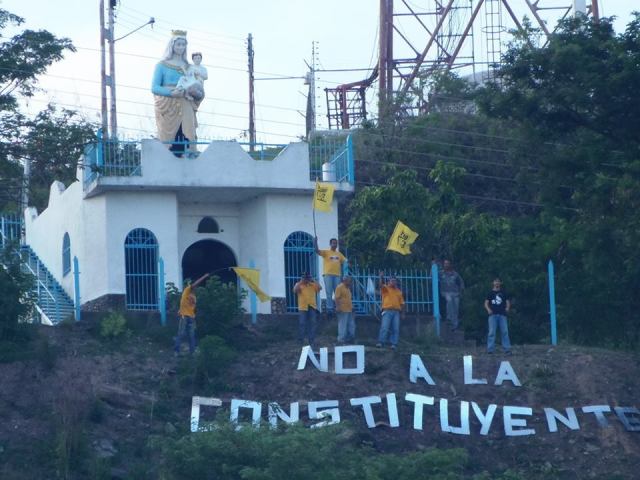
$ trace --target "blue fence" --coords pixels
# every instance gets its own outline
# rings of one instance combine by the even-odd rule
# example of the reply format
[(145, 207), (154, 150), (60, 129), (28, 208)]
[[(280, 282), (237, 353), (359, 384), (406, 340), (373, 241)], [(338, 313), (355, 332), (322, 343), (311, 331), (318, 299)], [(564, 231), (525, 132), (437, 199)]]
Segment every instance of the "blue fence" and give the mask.
[[(141, 140), (109, 139), (102, 139), (99, 132), (96, 142), (86, 146), (84, 153), (84, 181), (87, 185), (100, 176), (142, 176), (141, 157)], [(354, 162), (353, 147), (351, 136), (328, 137), (315, 137), (308, 143), (311, 180), (320, 179), (327, 181), (345, 182), (354, 183)], [(277, 157), (287, 145), (283, 144), (237, 142), (253, 159), (260, 161), (269, 161)], [(196, 142), (163, 142), (171, 147), (176, 155), (194, 159), (199, 155), (198, 146), (208, 146), (211, 141), (200, 141)]]
[(347, 182), (351, 184), (355, 184), (355, 175), (353, 145), (351, 135), (344, 137), (322, 137), (312, 138), (309, 143), (310, 179), (315, 180), (317, 179), (330, 182)]
[[(409, 313), (426, 313), (433, 314), (432, 279), (429, 270), (411, 269), (401, 269), (399, 270), (385, 270), (386, 279), (392, 275), (397, 278), (399, 287), (402, 291), (405, 301), (405, 311)], [(353, 279), (353, 292), (352, 290), (354, 313), (376, 315), (380, 313), (381, 300), (379, 288), (379, 273), (380, 269), (360, 267), (356, 263), (349, 268), (349, 274)]]
[(19, 214), (7, 214), (0, 217), (0, 245), (3, 249), (12, 243), (20, 241), (22, 230), (22, 220)]
[(304, 272), (309, 272), (313, 278), (318, 279), (317, 270), (318, 262), (313, 243), (313, 238), (309, 233), (299, 231), (289, 235), (285, 241), (284, 246), (285, 276), (285, 284), (287, 312), (297, 312), (297, 295), (293, 293), (293, 287)]
[(157, 310), (159, 306), (158, 290), (159, 286), (158, 273), (158, 245), (155, 235), (148, 230), (141, 228), (133, 229), (127, 236), (124, 244), (125, 252), (126, 308), (134, 310)]

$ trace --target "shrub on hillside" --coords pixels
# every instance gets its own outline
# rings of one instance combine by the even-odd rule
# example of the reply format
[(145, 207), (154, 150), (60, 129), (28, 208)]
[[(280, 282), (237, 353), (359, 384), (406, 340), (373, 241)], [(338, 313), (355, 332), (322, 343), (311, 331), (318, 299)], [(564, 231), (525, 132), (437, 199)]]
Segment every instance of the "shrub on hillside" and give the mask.
[(112, 340), (120, 337), (128, 333), (126, 318), (121, 313), (115, 312), (110, 312), (107, 316), (102, 319), (100, 323), (100, 334), (102, 338)]
[[(284, 478), (312, 480), (333, 480), (358, 478), (369, 479), (394, 478), (400, 480), (454, 480), (473, 477), (465, 475), (465, 470), (470, 466), (469, 455), (464, 449), (431, 449), (405, 454), (384, 454), (349, 442), (356, 437), (349, 432), (349, 427), (344, 424), (320, 429), (311, 429), (299, 426), (280, 431), (274, 431), (264, 427), (258, 430), (248, 427), (235, 431), (230, 425), (220, 426), (212, 431), (186, 435), (178, 439), (157, 439), (163, 451), (162, 479), (193, 479), (214, 478), (219, 480), (243, 478), (249, 480), (280, 480)], [(490, 478), (515, 480), (520, 477), (496, 474)]]
[(0, 296), (0, 340), (9, 340), (13, 341), (22, 337), (19, 332), (20, 328), (20, 323), (28, 321), (33, 307), (33, 295), (31, 294), (32, 278), (21, 271), (17, 257), (11, 256), (7, 253), (0, 261), (0, 291), (3, 293)]
[(234, 350), (228, 346), (222, 338), (210, 335), (205, 337), (199, 342), (198, 351), (196, 355), (195, 365), (196, 369), (196, 381), (200, 384), (208, 383), (218, 377), (231, 363), (236, 356)]
[(222, 283), (218, 276), (212, 276), (207, 281), (205, 285), (197, 289), (197, 327), (200, 338), (209, 335), (215, 335), (227, 340), (232, 340), (232, 329), (241, 323), (241, 316), (244, 312), (242, 308), (242, 301), (247, 293), (243, 291), (239, 292), (237, 286), (233, 283)]

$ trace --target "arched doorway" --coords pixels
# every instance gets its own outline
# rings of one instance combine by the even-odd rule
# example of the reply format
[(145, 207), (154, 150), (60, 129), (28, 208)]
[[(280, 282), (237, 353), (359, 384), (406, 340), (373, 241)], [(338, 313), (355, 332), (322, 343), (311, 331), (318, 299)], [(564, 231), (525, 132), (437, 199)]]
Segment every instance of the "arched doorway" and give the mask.
[(127, 235), (124, 246), (125, 254), (126, 308), (136, 310), (154, 310), (158, 308), (158, 243), (154, 234), (149, 230), (142, 228), (136, 228)]
[(287, 312), (297, 312), (297, 297), (293, 292), (293, 287), (304, 272), (309, 272), (314, 279), (318, 282), (317, 269), (318, 263), (313, 243), (313, 238), (309, 233), (298, 231), (290, 234), (284, 242), (285, 282)]
[(190, 279), (193, 281), (200, 277), (206, 273), (212, 273), (220, 278), (225, 283), (237, 281), (235, 273), (228, 267), (234, 267), (238, 265), (234, 254), (228, 246), (221, 242), (210, 239), (206, 239), (195, 242), (187, 248), (182, 258), (182, 267), (183, 279)]

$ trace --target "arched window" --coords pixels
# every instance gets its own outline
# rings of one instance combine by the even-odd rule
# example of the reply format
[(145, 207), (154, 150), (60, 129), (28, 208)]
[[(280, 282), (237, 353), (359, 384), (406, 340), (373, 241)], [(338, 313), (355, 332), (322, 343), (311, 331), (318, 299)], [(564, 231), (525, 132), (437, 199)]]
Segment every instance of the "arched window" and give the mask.
[(214, 218), (208, 216), (202, 218), (198, 225), (198, 230), (197, 228), (198, 233), (219, 233), (219, 228), (218, 224)]
[(284, 259), (286, 302), (288, 312), (297, 312), (297, 296), (293, 292), (293, 287), (304, 272), (309, 272), (313, 278), (317, 278), (317, 267), (318, 263), (313, 243), (313, 238), (309, 233), (298, 231), (289, 235), (284, 243)]
[(126, 307), (135, 310), (154, 310), (158, 308), (158, 245), (155, 235), (147, 229), (138, 228), (133, 230), (127, 235), (124, 246), (125, 252)]
[(71, 260), (70, 239), (69, 234), (65, 233), (63, 237), (62, 250), (62, 262), (63, 276), (66, 276), (71, 270)]

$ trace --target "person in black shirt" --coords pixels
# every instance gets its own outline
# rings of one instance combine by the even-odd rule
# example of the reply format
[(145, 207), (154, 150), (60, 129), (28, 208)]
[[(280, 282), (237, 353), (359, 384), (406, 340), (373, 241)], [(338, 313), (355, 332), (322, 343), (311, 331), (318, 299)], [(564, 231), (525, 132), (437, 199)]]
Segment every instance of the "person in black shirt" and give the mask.
[(507, 319), (506, 315), (510, 309), (510, 301), (508, 295), (502, 288), (502, 281), (498, 278), (493, 279), (493, 287), (487, 296), (484, 305), (486, 310), (489, 315), (488, 321), (487, 353), (493, 353), (495, 348), (495, 338), (498, 325), (501, 332), (501, 341), (503, 349), (506, 355), (511, 355), (511, 346), (508, 333)]

